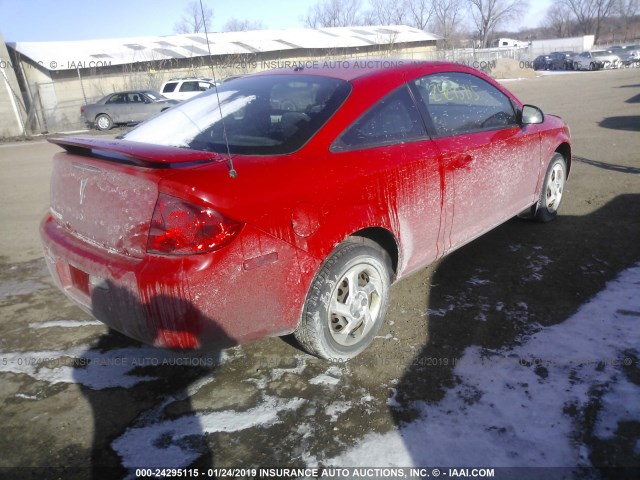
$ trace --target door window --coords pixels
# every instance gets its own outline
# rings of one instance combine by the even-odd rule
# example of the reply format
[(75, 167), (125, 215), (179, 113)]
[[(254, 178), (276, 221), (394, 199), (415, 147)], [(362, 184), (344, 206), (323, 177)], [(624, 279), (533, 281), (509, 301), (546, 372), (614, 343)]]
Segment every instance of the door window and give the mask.
[(459, 135), (480, 131), (499, 129), (510, 127), (517, 125), (515, 111), (511, 100), (497, 88), (473, 74), (454, 72), (429, 75), (413, 81), (413, 87), (417, 97), (421, 100), (430, 118), (437, 137), (443, 137)]

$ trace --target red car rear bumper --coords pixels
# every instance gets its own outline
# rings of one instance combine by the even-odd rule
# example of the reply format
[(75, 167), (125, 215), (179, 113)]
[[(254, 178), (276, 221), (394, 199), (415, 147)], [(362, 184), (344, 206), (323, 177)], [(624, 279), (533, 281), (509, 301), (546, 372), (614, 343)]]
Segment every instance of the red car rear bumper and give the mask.
[(213, 253), (188, 256), (147, 255), (142, 258), (134, 258), (111, 252), (80, 239), (73, 235), (48, 215), (43, 219), (40, 229), (47, 263), (52, 276), (66, 295), (111, 328), (146, 343), (171, 348), (189, 349), (212, 345), (226, 347), (265, 337), (289, 334), (296, 328), (308, 286), (320, 262), (286, 243), (248, 225), (230, 245)]

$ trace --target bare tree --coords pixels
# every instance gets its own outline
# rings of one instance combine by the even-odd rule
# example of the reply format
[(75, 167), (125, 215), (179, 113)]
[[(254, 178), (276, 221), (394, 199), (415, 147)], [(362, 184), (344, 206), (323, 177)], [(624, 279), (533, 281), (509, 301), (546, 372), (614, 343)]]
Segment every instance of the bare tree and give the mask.
[(640, 10), (640, 0), (617, 0), (615, 10), (620, 17), (624, 17), (631, 18), (637, 15)]
[(371, 9), (364, 13), (362, 23), (365, 25), (399, 25), (407, 23), (406, 21), (407, 17), (405, 5), (409, 0), (399, 1), (401, 0), (369, 0)]
[(549, 29), (549, 30), (554, 37), (563, 38), (570, 36), (572, 13), (565, 3), (555, 3), (547, 9), (544, 22), (544, 26)]
[(452, 42), (452, 38), (456, 33), (457, 28), (462, 15), (463, 0), (433, 0), (433, 15), (432, 28), (435, 33), (443, 37), (444, 49), (449, 48)]
[(318, 2), (310, 8), (304, 21), (307, 26), (311, 28), (336, 27), (353, 26), (363, 24), (360, 15), (361, 0), (318, 0)]
[(241, 20), (234, 18), (230, 18), (225, 24), (222, 29), (225, 32), (234, 32), (256, 30), (263, 30), (266, 28), (264, 24), (260, 20), (254, 21), (247, 19)]
[(617, 0), (616, 12), (619, 16), (621, 20), (624, 33), (623, 41), (626, 43), (629, 32), (629, 24), (632, 19), (637, 15), (640, 9), (640, 0)]
[(476, 31), (480, 39), (482, 48), (486, 48), (491, 34), (495, 31), (497, 27), (505, 22), (516, 18), (525, 13), (528, 8), (528, 0), (467, 0), (471, 7), (471, 14), (476, 27)]
[(185, 9), (185, 12), (179, 21), (175, 23), (174, 28), (175, 32), (179, 34), (194, 33), (202, 33), (206, 30), (209, 31), (213, 13), (212, 9), (203, 4), (201, 10), (201, 5), (199, 1), (194, 0), (189, 3)]
[(406, 7), (409, 13), (409, 24), (414, 27), (421, 30), (426, 30), (428, 24), (434, 11), (433, 0), (406, 0)]
[(580, 31), (585, 35), (590, 34), (594, 34), (594, 44), (598, 42), (603, 20), (610, 16), (617, 0), (562, 0), (575, 15)]

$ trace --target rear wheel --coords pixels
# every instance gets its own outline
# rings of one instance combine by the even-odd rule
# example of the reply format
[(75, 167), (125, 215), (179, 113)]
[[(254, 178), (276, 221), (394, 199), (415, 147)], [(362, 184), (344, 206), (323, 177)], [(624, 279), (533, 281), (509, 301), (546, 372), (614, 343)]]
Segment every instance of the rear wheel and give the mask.
[(113, 126), (113, 122), (111, 118), (106, 114), (101, 114), (96, 117), (95, 122), (96, 128), (103, 131), (110, 130)]
[(552, 158), (547, 171), (536, 209), (535, 218), (540, 221), (545, 222), (553, 220), (556, 216), (563, 197), (567, 171), (566, 162), (563, 156), (559, 153), (555, 153)]
[(391, 273), (391, 262), (388, 254), (374, 242), (363, 238), (352, 237), (336, 247), (326, 260), (316, 275), (307, 295), (301, 321), (294, 335), (303, 348), (312, 354), (325, 359), (348, 359), (354, 357), (365, 349), (372, 341), (384, 320), (388, 302)]

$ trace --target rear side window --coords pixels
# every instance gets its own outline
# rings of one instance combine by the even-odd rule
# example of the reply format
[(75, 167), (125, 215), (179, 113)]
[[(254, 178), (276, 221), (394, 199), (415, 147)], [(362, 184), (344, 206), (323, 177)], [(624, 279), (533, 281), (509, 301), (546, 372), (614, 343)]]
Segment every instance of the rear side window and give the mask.
[(303, 146), (325, 123), (338, 109), (351, 91), (351, 85), (343, 80), (312, 75), (286, 74), (248, 76), (224, 83), (216, 89), (212, 88), (168, 110), (162, 115), (153, 118), (127, 133), (124, 138), (135, 141), (188, 148), (226, 154), (228, 148), (232, 154), (266, 155), (291, 153)]
[(393, 144), (425, 138), (426, 134), (422, 120), (413, 100), (406, 86), (402, 86), (378, 102), (342, 134), (331, 147), (331, 151), (335, 152)]
[(452, 136), (487, 130), (492, 130), (511, 127), (517, 125), (515, 113), (511, 100), (499, 90), (489, 83), (474, 75), (460, 72), (450, 72), (431, 75), (417, 79), (412, 83), (417, 97), (421, 100), (432, 122), (437, 137), (443, 137)]
[(162, 92), (165, 93), (169, 93), (174, 92), (177, 85), (177, 83), (175, 82), (169, 82), (164, 85)]

